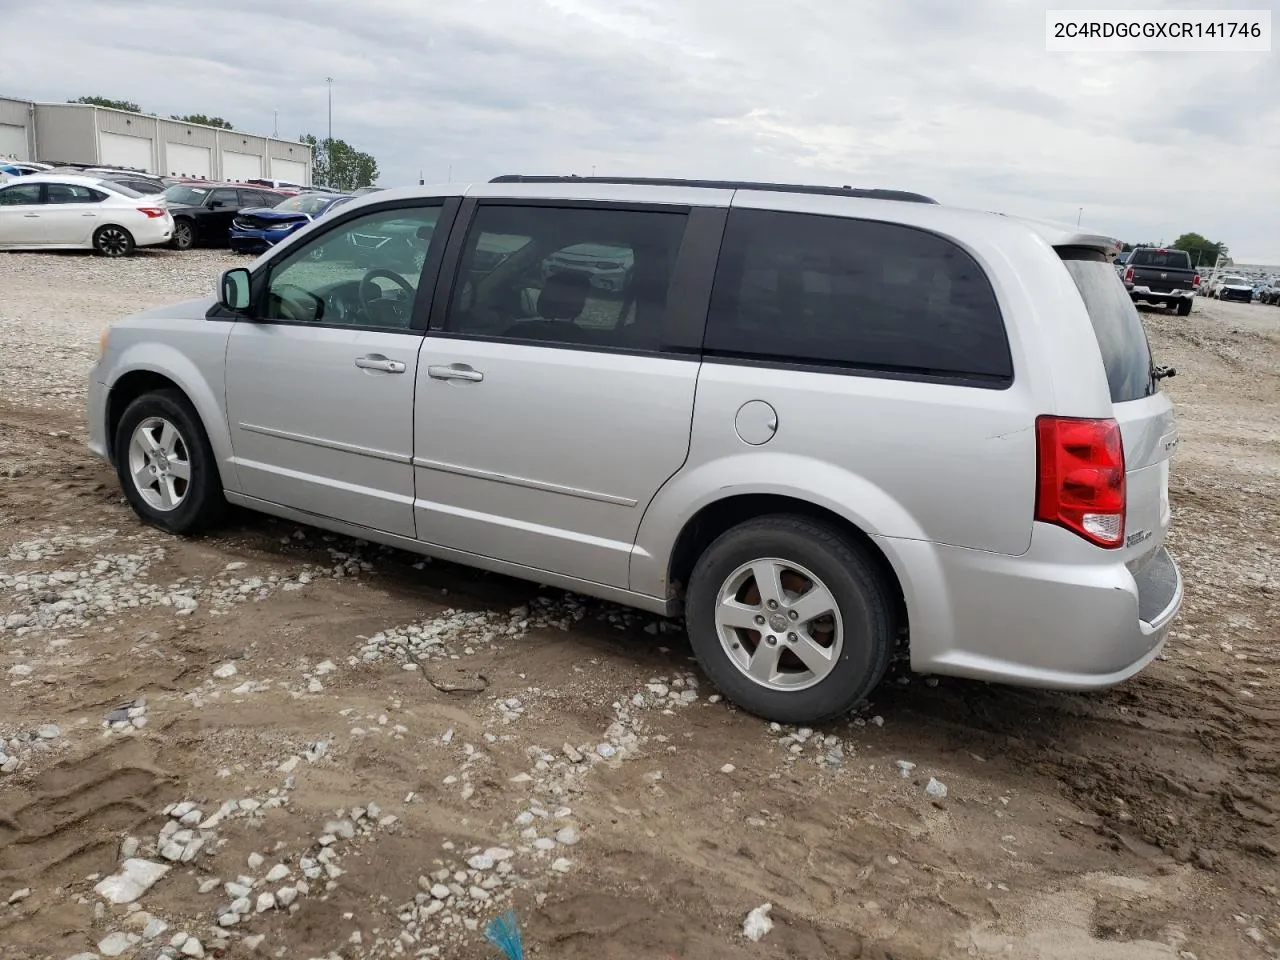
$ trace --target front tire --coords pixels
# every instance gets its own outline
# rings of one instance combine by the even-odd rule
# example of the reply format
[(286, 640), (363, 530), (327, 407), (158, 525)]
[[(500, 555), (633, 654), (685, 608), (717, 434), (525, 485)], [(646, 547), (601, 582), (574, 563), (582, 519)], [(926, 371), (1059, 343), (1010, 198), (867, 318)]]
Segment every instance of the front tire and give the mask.
[(126, 498), (142, 521), (176, 534), (193, 534), (217, 522), (226, 507), (214, 454), (198, 416), (183, 393), (169, 390), (141, 395), (125, 411), (116, 428), (114, 448), (118, 478)]
[(703, 553), (695, 565), (686, 596), (686, 619), (691, 643), (701, 668), (724, 695), (745, 710), (779, 723), (813, 723), (847, 713), (879, 683), (887, 668), (896, 631), (894, 602), (880, 574), (860, 546), (833, 527), (802, 516), (780, 515), (751, 520), (722, 534)]
[(175, 219), (171, 246), (177, 250), (189, 250), (194, 246), (195, 238), (194, 224), (191, 220), (183, 218)]
[(134, 238), (128, 230), (118, 225), (108, 224), (97, 229), (93, 236), (93, 244), (95, 251), (101, 255), (111, 258), (125, 257), (131, 254), (135, 248)]

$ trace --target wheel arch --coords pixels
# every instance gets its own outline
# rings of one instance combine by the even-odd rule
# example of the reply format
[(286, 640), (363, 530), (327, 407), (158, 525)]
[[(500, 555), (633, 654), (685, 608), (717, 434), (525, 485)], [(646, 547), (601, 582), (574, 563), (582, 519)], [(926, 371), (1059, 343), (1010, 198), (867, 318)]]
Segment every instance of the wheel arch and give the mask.
[(144, 394), (165, 390), (177, 391), (190, 403), (212, 447), (224, 490), (238, 490), (232, 456), (230, 437), (219, 397), (190, 360), (177, 351), (164, 348), (164, 356), (144, 361), (140, 358), (132, 359), (126, 354), (109, 383), (105, 406), (107, 451), (112, 462), (116, 461), (115, 434), (121, 418), (131, 402)]
[(704, 505), (686, 521), (676, 537), (668, 558), (666, 583), (681, 597), (698, 558), (717, 537), (735, 526), (758, 517), (774, 515), (798, 515), (820, 522), (838, 531), (859, 547), (881, 577), (892, 598), (900, 627), (905, 630), (909, 624), (909, 614), (901, 577), (893, 562), (872, 536), (848, 518), (830, 508), (793, 495), (774, 493), (738, 493), (722, 497)]

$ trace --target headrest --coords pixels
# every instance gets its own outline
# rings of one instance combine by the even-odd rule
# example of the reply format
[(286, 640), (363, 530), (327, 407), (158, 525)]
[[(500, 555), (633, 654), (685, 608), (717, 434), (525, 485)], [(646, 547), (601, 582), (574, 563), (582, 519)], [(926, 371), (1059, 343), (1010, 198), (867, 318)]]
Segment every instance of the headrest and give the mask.
[(587, 274), (563, 271), (551, 274), (545, 281), (538, 297), (538, 315), (544, 319), (561, 320), (574, 320), (581, 314), (590, 290), (590, 281)]

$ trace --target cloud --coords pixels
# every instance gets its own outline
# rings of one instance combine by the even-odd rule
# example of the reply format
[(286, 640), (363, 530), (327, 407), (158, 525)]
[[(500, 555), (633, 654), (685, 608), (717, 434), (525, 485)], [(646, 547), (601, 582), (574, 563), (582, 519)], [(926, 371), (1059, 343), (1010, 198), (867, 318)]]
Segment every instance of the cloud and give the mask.
[(1044, 48), (1044, 7), (1011, 0), (920, 0), (889, 4), (850, 0), (617, 0), (482, 0), (424, 3), (413, 0), (186, 0), (181, 11), (155, 0), (45, 0), (6, 11), (0, 39), (0, 94), (55, 101), (88, 93), (130, 99), (159, 114), (197, 111), (225, 117), (246, 131), (270, 132), (277, 111), (282, 136), (327, 130), (327, 76), (333, 76), (333, 132), (378, 157), (385, 184), (454, 178), (480, 180), (508, 172), (563, 172), (845, 183), (916, 190), (958, 205), (1074, 220), (1081, 207), (1088, 227), (1127, 238), (1167, 237), (1190, 229), (1227, 241), (1242, 257), (1280, 259), (1273, 211), (1280, 206), (1280, 59), (1273, 54), (1048, 54)]

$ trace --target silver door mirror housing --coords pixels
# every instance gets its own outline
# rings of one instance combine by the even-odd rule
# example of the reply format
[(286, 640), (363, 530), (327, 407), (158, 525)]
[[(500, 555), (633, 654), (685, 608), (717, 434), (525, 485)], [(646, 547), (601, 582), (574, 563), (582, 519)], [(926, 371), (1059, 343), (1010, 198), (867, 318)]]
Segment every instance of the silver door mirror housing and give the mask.
[(234, 268), (226, 271), (221, 275), (219, 287), (219, 303), (228, 310), (239, 312), (247, 310), (250, 304), (251, 275), (246, 268)]

